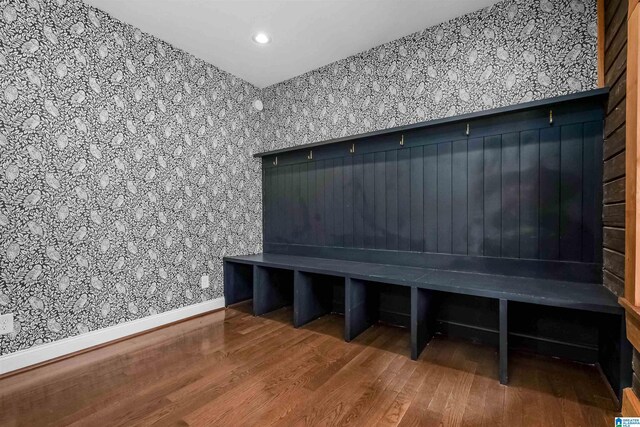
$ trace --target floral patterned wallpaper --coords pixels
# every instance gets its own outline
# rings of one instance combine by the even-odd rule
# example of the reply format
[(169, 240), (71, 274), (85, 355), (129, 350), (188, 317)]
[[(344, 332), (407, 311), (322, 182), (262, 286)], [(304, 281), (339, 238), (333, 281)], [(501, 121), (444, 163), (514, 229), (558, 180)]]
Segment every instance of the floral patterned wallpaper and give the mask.
[(264, 128), (265, 151), (355, 134), (566, 94), (595, 88), (597, 81), (597, 25), (596, 0), (505, 0), (490, 7), (452, 20), (350, 57), (265, 89), (262, 94), (268, 118)]
[[(260, 163), (250, 157), (253, 153), (594, 88), (596, 81), (596, 0), (509, 0), (378, 47), (260, 91), (249, 84), (76, 0), (0, 0), (0, 313), (15, 313), (15, 333), (0, 336), (0, 355), (222, 296), (222, 256), (261, 251), (261, 192)], [(202, 290), (198, 282), (202, 274), (210, 274), (211, 288)], [(255, 98), (264, 100), (265, 110), (258, 114), (250, 105)]]
[[(250, 156), (262, 146), (253, 127), (257, 121), (250, 104), (257, 95), (255, 87), (75, 0), (0, 1), (0, 313), (14, 312), (15, 333), (0, 336), (0, 354), (7, 353), (222, 296), (222, 255), (261, 251), (261, 209), (260, 164)], [(199, 277), (209, 273), (212, 287), (202, 290)]]

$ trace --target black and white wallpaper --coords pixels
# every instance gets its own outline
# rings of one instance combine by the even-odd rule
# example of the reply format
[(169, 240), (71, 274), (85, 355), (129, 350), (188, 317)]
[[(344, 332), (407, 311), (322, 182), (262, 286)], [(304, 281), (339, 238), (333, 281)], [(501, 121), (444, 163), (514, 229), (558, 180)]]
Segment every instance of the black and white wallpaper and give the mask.
[(297, 145), (508, 105), (591, 89), (597, 85), (597, 25), (596, 0), (505, 0), (490, 7), (452, 20), (339, 61), (263, 90), (262, 95), (267, 115), (264, 131), (265, 150)]
[[(15, 333), (0, 336), (0, 354), (7, 353), (222, 296), (222, 255), (258, 252), (261, 247), (261, 209), (260, 164), (250, 157), (261, 145), (251, 124), (256, 120), (251, 104), (258, 92), (253, 86), (79, 2), (59, 0), (0, 1), (0, 313), (15, 313)], [(200, 276), (210, 274), (211, 288), (200, 289)]]
[[(222, 296), (222, 256), (261, 251), (261, 163), (251, 157), (254, 152), (289, 146), (594, 88), (596, 81), (596, 0), (509, 0), (364, 52), (262, 90), (75, 0), (0, 0), (0, 312), (15, 314), (16, 332), (0, 336), (0, 355)], [(264, 100), (265, 110), (258, 114), (250, 105), (255, 98)], [(212, 288), (200, 289), (200, 276), (209, 274)]]

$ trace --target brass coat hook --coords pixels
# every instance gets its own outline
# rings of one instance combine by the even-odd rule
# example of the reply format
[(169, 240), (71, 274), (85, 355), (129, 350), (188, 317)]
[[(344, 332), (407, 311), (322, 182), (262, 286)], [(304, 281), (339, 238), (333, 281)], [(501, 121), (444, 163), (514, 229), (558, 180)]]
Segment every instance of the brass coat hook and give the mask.
[(313, 158), (312, 149), (311, 151), (310, 149), (309, 154), (307, 157), (308, 160), (312, 160)]
[(274, 161), (272, 162), (274, 166), (277, 166), (278, 162), (278, 157), (276, 156)]
[(466, 130), (465, 132), (466, 136), (469, 136), (470, 132), (470, 126), (468, 122), (466, 125)]
[(404, 146), (404, 135), (401, 135), (400, 144), (400, 146)]
[(349, 148), (349, 152), (353, 154), (354, 152), (355, 154), (355, 144), (352, 144), (350, 150)]
[(553, 124), (553, 113), (551, 109), (549, 112), (549, 124)]

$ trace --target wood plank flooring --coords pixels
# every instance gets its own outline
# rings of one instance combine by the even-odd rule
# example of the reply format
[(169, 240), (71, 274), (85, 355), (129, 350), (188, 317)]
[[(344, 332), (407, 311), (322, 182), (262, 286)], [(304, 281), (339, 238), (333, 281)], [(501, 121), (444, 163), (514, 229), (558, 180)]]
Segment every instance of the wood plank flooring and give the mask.
[(517, 353), (510, 358), (510, 386), (499, 385), (496, 348), (437, 337), (427, 346), (418, 362), (409, 360), (409, 331), (382, 325), (372, 327), (351, 343), (343, 342), (343, 318), (335, 315), (325, 316), (300, 329), (291, 327), (291, 309), (282, 309), (263, 317), (253, 317), (246, 304), (184, 322), (58, 362), (0, 380), (0, 426), (79, 425), (210, 425), (233, 426), (268, 425), (501, 426), (611, 426), (616, 413), (608, 391), (595, 367)]

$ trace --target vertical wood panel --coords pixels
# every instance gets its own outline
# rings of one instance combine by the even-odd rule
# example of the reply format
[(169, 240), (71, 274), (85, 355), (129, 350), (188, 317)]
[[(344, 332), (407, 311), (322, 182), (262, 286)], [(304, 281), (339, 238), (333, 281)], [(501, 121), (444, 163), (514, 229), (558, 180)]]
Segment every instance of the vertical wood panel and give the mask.
[(411, 170), (410, 149), (402, 149), (398, 151), (398, 171), (397, 169), (398, 179), (398, 250), (407, 251), (411, 250)]
[(484, 200), (483, 196), (484, 182), (484, 167), (483, 138), (473, 138), (468, 140), (468, 248), (469, 255), (483, 256), (484, 232)]
[(639, 243), (638, 238), (639, 215), (638, 204), (638, 170), (640, 166), (638, 159), (638, 144), (640, 140), (640, 127), (638, 121), (640, 97), (640, 85), (638, 84), (640, 71), (640, 7), (637, 1), (629, 0), (628, 33), (628, 43), (626, 101), (626, 169), (626, 177), (625, 198), (626, 202), (625, 223), (625, 282), (624, 297), (632, 305), (640, 305), (640, 287), (637, 283), (637, 276), (640, 262), (638, 248)]
[(273, 168), (263, 168), (263, 189), (262, 187), (263, 195), (263, 233), (265, 242), (272, 242), (273, 230), (272, 232), (273, 220), (272, 214), (273, 210), (272, 206), (273, 202), (273, 198), (271, 193), (273, 190), (273, 182), (272, 178), (273, 174)]
[[(271, 177), (270, 181), (272, 186), (271, 189), (266, 190), (271, 201), (272, 212), (276, 212), (278, 208), (278, 179), (277, 168), (270, 168)], [(270, 218), (270, 222), (267, 226), (271, 231), (271, 242), (278, 242), (279, 234), (279, 221), (275, 214)]]
[[(385, 202), (386, 222), (386, 226), (384, 226), (384, 231), (386, 235), (386, 245), (381, 247), (392, 250), (398, 250), (398, 151), (393, 150), (385, 152), (385, 194), (386, 198)], [(380, 193), (376, 192), (376, 196)], [(376, 247), (379, 247), (377, 243)]]
[(299, 175), (300, 177), (300, 164), (291, 165), (290, 174), (291, 188), (292, 204), (291, 208), (292, 216), (292, 231), (290, 239), (291, 243), (299, 244), (300, 234), (302, 231), (301, 222), (302, 224), (301, 215), (301, 192)]
[(468, 245), (467, 236), (468, 231), (467, 202), (467, 182), (468, 178), (467, 174), (468, 170), (467, 159), (467, 139), (453, 142), (452, 147), (452, 201), (453, 205), (452, 218), (452, 252), (458, 254), (467, 254)]
[(598, 87), (604, 87), (605, 83), (605, 68), (604, 64), (605, 60), (605, 0), (597, 0), (597, 55)]
[[(309, 216), (310, 228), (309, 245), (319, 245), (319, 235), (318, 212), (318, 201), (317, 170), (318, 161), (309, 163), (307, 170), (309, 202)], [(275, 215), (279, 214), (278, 213), (277, 209), (274, 214)]]
[(333, 196), (334, 188), (333, 183), (334, 179), (333, 170), (333, 159), (329, 159), (324, 161), (323, 173), (324, 177), (324, 216), (325, 242), (324, 244), (328, 246), (335, 246), (336, 236), (336, 232), (334, 225), (335, 206), (333, 204)]
[(361, 248), (365, 247), (364, 244), (364, 224), (365, 220), (364, 201), (365, 193), (363, 155), (355, 155), (353, 158), (353, 167), (354, 215), (354, 247)]
[(600, 259), (602, 236), (601, 208), (602, 200), (601, 193), (597, 190), (601, 188), (602, 177), (595, 171), (600, 171), (602, 166), (602, 153), (601, 149), (602, 121), (586, 123), (583, 128), (583, 173), (582, 192), (583, 196), (582, 211), (582, 253), (581, 260), (585, 262), (595, 262)]
[(539, 133), (537, 129), (530, 131), (523, 131), (520, 135), (520, 166), (521, 170), (520, 175), (520, 254), (522, 258), (529, 258), (533, 259), (538, 258), (539, 254), (538, 246), (539, 242), (538, 228), (539, 214)]
[(561, 130), (561, 162), (560, 177), (561, 181), (560, 204), (561, 213), (560, 230), (560, 258), (564, 260), (580, 261), (582, 254), (581, 248), (582, 242), (582, 160), (583, 155), (582, 144), (582, 124), (563, 126)]
[(487, 256), (499, 257), (501, 253), (501, 234), (502, 216), (501, 193), (501, 135), (484, 137), (484, 255)]
[(284, 191), (284, 202), (285, 222), (283, 226), (285, 241), (285, 243), (293, 243), (293, 239), (294, 231), (292, 225), (294, 222), (294, 212), (295, 198), (293, 194), (293, 175), (292, 173), (293, 165), (283, 166), (285, 188)]
[(373, 153), (363, 155), (363, 164), (364, 180), (363, 178), (364, 192), (363, 217), (364, 217), (363, 238), (363, 248), (375, 248), (375, 234), (374, 236), (375, 226), (374, 197), (375, 172), (374, 155)]
[(336, 158), (333, 162), (333, 213), (334, 211), (333, 220), (333, 228), (335, 233), (334, 240), (334, 245), (340, 247), (344, 246), (344, 222), (343, 218), (344, 202), (344, 180), (343, 182), (344, 167), (342, 158)]
[(520, 160), (519, 141), (519, 133), (510, 133), (502, 135), (501, 158), (501, 192), (502, 220), (501, 235), (502, 239), (501, 246), (501, 256), (512, 258), (516, 258), (520, 256), (519, 245), (519, 208), (520, 204), (519, 193), (519, 164)]
[(386, 152), (376, 152), (374, 156), (374, 210), (375, 214), (374, 219), (374, 247), (378, 249), (384, 249), (386, 245), (386, 234), (385, 230), (386, 226), (386, 196), (385, 192), (386, 168)]
[(276, 190), (277, 198), (276, 196), (277, 210), (282, 213), (276, 217), (277, 223), (277, 237), (276, 241), (279, 243), (285, 243), (286, 227), (286, 216), (283, 211), (286, 209), (285, 204), (286, 203), (285, 196), (286, 189), (285, 180), (284, 168), (280, 166), (276, 168), (277, 192)]
[(437, 177), (437, 203), (438, 227), (437, 231), (438, 239), (437, 249), (439, 253), (451, 253), (452, 247), (452, 197), (451, 168), (452, 146), (451, 142), (447, 142), (438, 144)]
[(343, 212), (344, 242), (345, 247), (354, 247), (354, 197), (353, 174), (353, 156), (344, 157), (344, 170), (343, 174), (344, 190), (344, 208)]
[(438, 186), (437, 163), (437, 145), (428, 145), (424, 147), (423, 178), (424, 182), (423, 186), (424, 194), (423, 198), (424, 202), (424, 243), (426, 252), (437, 252), (438, 233), (437, 210), (437, 190)]
[(300, 165), (299, 173), (300, 191), (300, 228), (301, 226), (300, 236), (297, 240), (297, 243), (304, 244), (309, 241), (310, 230), (309, 211), (308, 177), (308, 170), (309, 164), (305, 163)]
[(411, 220), (411, 251), (418, 251), (422, 252), (424, 249), (424, 212), (423, 208), (424, 186), (423, 169), (424, 171), (423, 147), (412, 147), (410, 150), (411, 175), (410, 179), (411, 191), (410, 195), (411, 203), (410, 222)]
[(316, 245), (328, 245), (327, 237), (327, 233), (325, 215), (325, 160), (316, 162), (316, 193), (317, 203), (316, 207), (317, 229), (317, 233)]
[(560, 251), (560, 234), (559, 230), (560, 212), (560, 127), (550, 127), (540, 130), (540, 222), (539, 226), (540, 246), (540, 259), (558, 259)]

